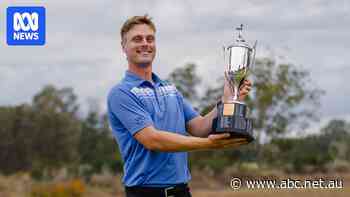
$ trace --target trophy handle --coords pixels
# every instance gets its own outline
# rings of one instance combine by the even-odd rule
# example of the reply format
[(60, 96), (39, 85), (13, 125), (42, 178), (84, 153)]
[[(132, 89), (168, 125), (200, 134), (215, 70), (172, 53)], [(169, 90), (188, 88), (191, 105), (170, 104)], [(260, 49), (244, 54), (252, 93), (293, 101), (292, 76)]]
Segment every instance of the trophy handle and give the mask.
[(253, 65), (254, 67), (255, 63), (256, 49), (257, 43), (257, 39), (254, 44), (252, 50), (253, 48), (252, 61), (249, 67), (252, 68)]
[(223, 50), (223, 58), (225, 66), (226, 67), (227, 67), (226, 62), (226, 48), (223, 44), (222, 48)]

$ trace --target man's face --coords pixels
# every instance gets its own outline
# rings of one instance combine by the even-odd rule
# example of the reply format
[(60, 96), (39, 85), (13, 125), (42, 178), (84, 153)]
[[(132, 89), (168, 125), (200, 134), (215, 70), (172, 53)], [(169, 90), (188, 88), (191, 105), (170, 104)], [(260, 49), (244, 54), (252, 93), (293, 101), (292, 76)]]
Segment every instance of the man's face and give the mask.
[(129, 62), (130, 63), (141, 66), (146, 66), (151, 65), (156, 53), (155, 37), (155, 33), (148, 25), (144, 24), (139, 24), (141, 25), (136, 25), (131, 28), (124, 36), (122, 43), (123, 50), (126, 55)]

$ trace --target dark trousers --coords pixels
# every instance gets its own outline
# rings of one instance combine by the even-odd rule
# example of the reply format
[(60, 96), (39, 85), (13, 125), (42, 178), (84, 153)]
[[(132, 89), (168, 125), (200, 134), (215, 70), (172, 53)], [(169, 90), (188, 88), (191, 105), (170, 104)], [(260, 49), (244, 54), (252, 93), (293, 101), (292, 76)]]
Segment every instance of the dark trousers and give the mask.
[(125, 187), (126, 197), (192, 197), (189, 187), (185, 184), (181, 184), (173, 187), (163, 188), (142, 187)]

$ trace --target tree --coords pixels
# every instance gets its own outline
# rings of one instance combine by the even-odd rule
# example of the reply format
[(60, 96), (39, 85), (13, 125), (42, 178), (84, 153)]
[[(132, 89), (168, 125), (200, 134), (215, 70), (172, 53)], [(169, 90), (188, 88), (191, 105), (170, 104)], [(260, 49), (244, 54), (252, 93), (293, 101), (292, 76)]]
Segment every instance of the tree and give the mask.
[(350, 162), (350, 126), (346, 121), (337, 119), (336, 119), (329, 121), (329, 122), (325, 127), (321, 129), (321, 136), (324, 140), (329, 146), (329, 151), (332, 151), (333, 155), (338, 159), (343, 160), (349, 160)]
[[(258, 59), (255, 66), (250, 71), (251, 74), (247, 77), (252, 81), (253, 85), (252, 90), (245, 101), (252, 113), (248, 115), (254, 119), (254, 129), (259, 135), (263, 134), (270, 137), (282, 136), (292, 129), (305, 128), (311, 120), (317, 120), (317, 115), (316, 111), (320, 104), (320, 96), (322, 96), (323, 91), (312, 86), (312, 82), (307, 71), (299, 68), (291, 64), (281, 64), (277, 65), (274, 61), (268, 58)], [(208, 106), (212, 107), (223, 94), (223, 78), (219, 78), (219, 86), (213, 87), (209, 87), (204, 95), (201, 99), (201, 109), (209, 113)]]
[(34, 118), (35, 114), (30, 105), (20, 105), (13, 107), (9, 106), (7, 107), (0, 107), (0, 137), (0, 169), (2, 173), (6, 174), (10, 174), (20, 170), (30, 170), (32, 167), (32, 162), (34, 151), (31, 151), (35, 140), (32, 136), (32, 132), (35, 127), (35, 123)]
[(54, 170), (60, 168), (77, 160), (79, 160), (77, 148), (80, 135), (80, 129), (81, 125), (79, 119), (74, 115), (77, 110), (76, 97), (70, 88), (57, 89), (52, 86), (47, 86), (34, 97), (32, 105), (25, 104), (13, 107), (0, 107), (0, 124), (2, 125), (0, 129), (0, 158), (2, 162), (0, 163), (1, 169), (4, 173), (12, 173), (18, 171), (25, 171), (40, 172), (40, 174), (46, 173), (51, 176)]
[(224, 79), (222, 78), (218, 78), (218, 84), (222, 84), (221, 85), (212, 87), (213, 86), (209, 86), (205, 91), (204, 95), (200, 100), (199, 108), (201, 111), (201, 115), (204, 115), (210, 112), (221, 98), (223, 94), (224, 86)]
[(122, 162), (115, 142), (111, 135), (110, 129), (109, 128), (107, 115), (100, 116), (97, 111), (91, 110), (88, 114), (87, 119), (83, 120), (82, 127), (82, 134), (80, 140), (79, 146), (80, 164), (87, 164), (90, 168), (84, 172), (84, 176), (89, 179), (92, 174), (96, 173), (100, 173), (103, 169), (103, 167), (108, 167), (109, 170), (114, 171), (122, 171)]
[(350, 133), (350, 129), (349, 125), (347, 125), (346, 121), (342, 120), (335, 119), (330, 121), (329, 122), (325, 127), (321, 129), (321, 133), (330, 137), (332, 137), (338, 140), (340, 140), (342, 139)]
[[(253, 119), (254, 131), (257, 135), (257, 141), (260, 142), (261, 136), (265, 136), (272, 138), (286, 135), (292, 130), (302, 129), (308, 126), (309, 122), (317, 119), (316, 110), (320, 104), (319, 101), (320, 97), (323, 93), (323, 91), (312, 86), (312, 82), (307, 71), (299, 68), (291, 64), (279, 64), (268, 58), (257, 60), (255, 65), (250, 72), (252, 76), (247, 76), (253, 83), (252, 91), (247, 98), (246, 102), (251, 112), (248, 116)], [(195, 74), (195, 65), (185, 65), (185, 67), (177, 69), (171, 75), (171, 79), (175, 79), (178, 90), (188, 98), (199, 97), (195, 90), (200, 84), (201, 79)], [(199, 106), (203, 116), (209, 112), (214, 106), (223, 93), (223, 76), (217, 86), (210, 87), (206, 89), (204, 95), (200, 99)], [(260, 143), (255, 143), (255, 148), (258, 152), (258, 161), (261, 157), (261, 153)], [(250, 150), (249, 155), (245, 158), (249, 161), (253, 156)], [(201, 154), (195, 152), (196, 156), (194, 160), (198, 160), (197, 156)], [(203, 155), (210, 156), (209, 152), (205, 152)], [(248, 150), (253, 147), (247, 147)], [(251, 144), (248, 146), (254, 146)], [(192, 79), (199, 78), (196, 80)]]
[[(259, 136), (263, 134), (270, 137), (283, 136), (293, 129), (294, 130), (306, 128), (311, 120), (317, 120), (317, 115), (316, 111), (320, 104), (320, 98), (324, 92), (317, 88), (313, 87), (312, 82), (307, 71), (290, 64), (281, 64), (277, 65), (274, 61), (268, 58), (256, 60), (256, 65), (250, 70), (251, 75), (247, 77), (253, 82), (253, 86), (252, 91), (245, 100), (252, 114), (248, 115), (254, 119), (254, 129)], [(195, 65), (184, 65), (186, 67), (177, 69), (170, 75), (177, 80), (177, 88), (185, 95), (189, 98), (198, 97), (196, 92), (194, 91), (200, 84), (201, 79), (195, 74)], [(200, 110), (202, 110), (202, 114), (208, 113), (219, 99), (223, 93), (223, 77), (218, 79), (219, 83), (217, 86), (207, 88), (202, 98), (200, 98)], [(199, 78), (196, 80), (186, 80), (192, 82), (191, 84), (182, 79), (192, 79)], [(184, 86), (190, 86), (190, 88), (182, 87)]]
[(63, 87), (65, 88), (59, 89), (56, 88), (52, 85), (47, 85), (43, 88), (44, 89), (34, 96), (33, 101), (33, 107), (37, 110), (48, 110), (53, 111), (57, 113), (61, 112), (64, 113), (69, 113), (73, 116), (77, 116), (76, 115), (77, 110), (78, 112), (79, 106), (77, 103), (77, 97), (74, 93), (72, 88), (68, 87)]
[(78, 148), (81, 129), (81, 125), (80, 121), (76, 115), (79, 105), (76, 103), (77, 97), (74, 93), (72, 88), (67, 88), (57, 89), (51, 85), (47, 85), (39, 93), (34, 96), (32, 104), (35, 115), (35, 130), (30, 131), (35, 141), (31, 150), (33, 154), (34, 167), (46, 171), (50, 177), (55, 169), (58, 169), (65, 165), (79, 161)]
[(199, 97), (197, 90), (197, 88), (201, 81), (200, 77), (196, 74), (196, 65), (191, 63), (188, 63), (190, 64), (186, 64), (183, 68), (177, 68), (169, 75), (168, 80), (172, 82), (176, 87), (183, 95), (184, 97), (190, 101), (194, 102), (198, 101)]
[[(269, 166), (282, 169), (289, 171), (304, 172), (309, 173), (313, 171), (327, 171), (327, 166), (330, 162), (334, 161), (335, 157), (334, 152), (330, 148), (330, 144), (324, 136), (313, 135), (302, 138), (283, 138), (273, 139), (269, 144), (265, 144), (261, 147), (263, 147), (264, 157), (261, 158), (263, 161), (268, 162)], [(276, 154), (278, 155), (278, 159), (276, 159)]]
[(317, 118), (316, 111), (320, 104), (319, 100), (321, 95), (323, 94), (323, 91), (312, 86), (312, 82), (307, 71), (299, 68), (291, 64), (283, 64), (277, 65), (273, 60), (266, 58), (255, 61), (257, 62), (252, 71), (253, 91), (250, 98), (247, 102), (252, 110), (252, 115), (254, 119), (254, 127), (258, 132), (259, 135), (264, 134), (271, 137), (282, 135), (287, 133), (292, 129), (304, 128), (307, 127), (310, 120), (314, 120)]

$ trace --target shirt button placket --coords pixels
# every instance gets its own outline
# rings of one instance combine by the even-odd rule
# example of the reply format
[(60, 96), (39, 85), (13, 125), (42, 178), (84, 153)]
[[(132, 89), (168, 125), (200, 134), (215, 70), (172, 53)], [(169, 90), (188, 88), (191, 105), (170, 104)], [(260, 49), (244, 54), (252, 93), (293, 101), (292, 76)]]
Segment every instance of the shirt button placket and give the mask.
[(162, 92), (161, 86), (160, 88), (159, 86), (155, 88), (155, 91), (157, 95), (156, 95), (158, 102), (159, 108), (161, 112), (164, 112), (165, 109), (163, 108), (165, 107), (164, 104), (164, 92)]

